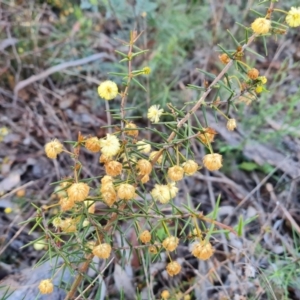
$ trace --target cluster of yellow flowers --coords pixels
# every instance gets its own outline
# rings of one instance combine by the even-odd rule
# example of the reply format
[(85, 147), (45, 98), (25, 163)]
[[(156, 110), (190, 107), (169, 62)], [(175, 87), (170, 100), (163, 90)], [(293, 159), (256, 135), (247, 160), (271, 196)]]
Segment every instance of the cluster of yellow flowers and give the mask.
[[(271, 20), (266, 17), (264, 18), (260, 17), (260, 18), (255, 19), (253, 23), (252, 22), (251, 27), (254, 33), (259, 34), (268, 34), (271, 28)], [(287, 15), (285, 19), (286, 23), (291, 27), (299, 27), (300, 25), (300, 7), (296, 8), (297, 7), (291, 7), (291, 9), (287, 12), (281, 10), (277, 10), (286, 13)]]

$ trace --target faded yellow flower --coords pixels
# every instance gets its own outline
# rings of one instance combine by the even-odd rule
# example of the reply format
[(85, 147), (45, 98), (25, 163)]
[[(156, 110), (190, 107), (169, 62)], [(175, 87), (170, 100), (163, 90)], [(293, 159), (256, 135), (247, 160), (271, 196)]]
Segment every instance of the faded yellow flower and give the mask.
[(167, 272), (169, 275), (169, 276), (173, 277), (175, 275), (179, 274), (181, 270), (181, 267), (179, 263), (175, 261), (173, 261), (169, 263), (166, 268)]
[[(152, 151), (149, 156), (149, 160), (151, 161), (155, 158), (159, 151)], [(161, 164), (163, 155), (160, 155), (156, 162), (156, 163)]]
[(191, 251), (194, 256), (202, 260), (206, 260), (210, 258), (213, 254), (214, 251), (210, 242), (203, 240), (204, 241), (194, 243), (192, 247), (192, 251)]
[(51, 280), (52, 279), (46, 279), (41, 281), (38, 287), (41, 294), (51, 294), (53, 292), (54, 288), (54, 286)]
[(235, 119), (228, 119), (227, 124), (227, 128), (229, 131), (233, 131), (237, 126), (236, 121)]
[(168, 251), (172, 252), (173, 251), (177, 248), (179, 241), (179, 239), (178, 238), (174, 236), (169, 236), (171, 237), (167, 237), (162, 243), (162, 246)]
[(252, 30), (256, 33), (259, 34), (265, 34), (269, 32), (271, 25), (271, 21), (266, 19), (267, 18), (257, 18), (251, 25)]
[(75, 202), (78, 201), (78, 202), (83, 201), (88, 197), (90, 187), (85, 183), (81, 182), (78, 183), (73, 183), (67, 190), (68, 197)]
[(255, 68), (250, 69), (247, 73), (248, 77), (253, 80), (257, 79), (259, 75), (259, 71)]
[(170, 298), (170, 294), (168, 290), (164, 290), (163, 292), (162, 290), (161, 297), (162, 299), (165, 300)]
[(148, 160), (144, 159), (140, 159), (140, 161), (139, 159), (136, 165), (136, 169), (140, 172), (137, 173), (140, 175), (148, 175), (150, 174), (152, 170), (152, 166), (150, 162)]
[(106, 100), (111, 100), (115, 98), (118, 94), (118, 88), (115, 82), (107, 80), (101, 83), (98, 88), (98, 93), (100, 97), (105, 99)]
[(202, 143), (207, 144), (208, 144), (214, 141), (214, 138), (217, 133), (215, 130), (209, 127), (205, 128), (202, 128), (204, 129), (200, 132), (199, 132), (198, 136)]
[(73, 208), (75, 204), (74, 200), (68, 197), (64, 197), (66, 198), (61, 198), (59, 202), (59, 203), (61, 207), (62, 211), (66, 211), (71, 209)]
[(180, 166), (176, 166), (178, 165), (171, 167), (168, 169), (168, 177), (173, 181), (179, 181), (183, 179), (184, 173), (184, 169)]
[(205, 155), (203, 159), (203, 163), (206, 168), (211, 171), (214, 171), (220, 169), (222, 166), (222, 155), (215, 153), (213, 154), (209, 154)]
[(183, 166), (184, 172), (187, 176), (190, 176), (197, 172), (197, 171), (199, 167), (199, 165), (193, 160), (188, 160), (181, 166)]
[(126, 135), (133, 136), (133, 137), (137, 137), (139, 133), (138, 129), (137, 128), (136, 124), (135, 124), (131, 122), (132, 123), (128, 123), (125, 127), (125, 129), (128, 129), (126, 130), (125, 131)]
[(151, 145), (143, 140), (141, 141), (140, 141), (136, 143), (137, 147), (137, 150), (142, 153), (147, 154), (151, 151)]
[(86, 149), (88, 149), (90, 151), (95, 153), (100, 151), (100, 146), (99, 139), (96, 137), (92, 137), (85, 140), (85, 145)]
[(169, 182), (166, 186), (169, 191), (170, 197), (173, 198), (177, 195), (178, 191), (178, 187), (177, 189), (176, 184), (175, 182)]
[(106, 138), (104, 138), (100, 139), (100, 143), (101, 151), (105, 156), (110, 157), (114, 156), (115, 155), (119, 152), (120, 148), (120, 144), (119, 140), (116, 136), (111, 134), (107, 134)]
[(222, 63), (225, 64), (229, 63), (230, 59), (230, 58), (226, 53), (222, 53), (224, 54), (219, 55), (219, 58)]
[(148, 230), (144, 230), (140, 235), (139, 238), (141, 241), (141, 242), (145, 244), (151, 241), (151, 234)]
[(111, 246), (107, 243), (103, 243), (99, 245), (94, 247), (94, 249), (92, 251), (94, 255), (102, 259), (106, 259), (109, 258), (112, 249)]
[(165, 185), (163, 185), (155, 184), (155, 185), (151, 192), (150, 193), (155, 201), (158, 201), (164, 204), (169, 202), (171, 198), (170, 192), (169, 188)]
[(164, 110), (159, 108), (159, 105), (155, 105), (151, 106), (148, 110), (147, 117), (152, 123), (156, 123), (159, 122), (159, 119), (162, 114), (163, 114)]
[(129, 200), (135, 197), (135, 187), (133, 185), (127, 184), (121, 184), (118, 188), (117, 194), (120, 199), (125, 200)]
[(54, 141), (48, 142), (45, 146), (45, 150), (47, 157), (52, 159), (56, 159), (58, 154), (60, 154), (63, 150), (63, 145), (56, 139), (52, 140)]
[(115, 177), (116, 176), (120, 175), (122, 172), (122, 168), (123, 170), (122, 164), (116, 161), (109, 161), (109, 162), (105, 164), (105, 170), (107, 175)]
[(60, 226), (63, 232), (68, 233), (76, 232), (77, 230), (76, 226), (77, 222), (76, 219), (68, 218), (67, 218), (61, 222)]
[(291, 8), (286, 17), (286, 21), (289, 26), (292, 27), (296, 27), (300, 26), (300, 7), (296, 8), (297, 7), (291, 7)]

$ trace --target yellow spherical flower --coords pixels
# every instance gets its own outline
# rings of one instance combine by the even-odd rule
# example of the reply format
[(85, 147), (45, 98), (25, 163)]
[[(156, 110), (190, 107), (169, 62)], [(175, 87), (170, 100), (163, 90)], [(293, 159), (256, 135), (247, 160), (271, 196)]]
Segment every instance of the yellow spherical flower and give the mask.
[(41, 294), (51, 294), (53, 292), (54, 288), (54, 286), (51, 280), (52, 279), (46, 279), (41, 281), (38, 287)]
[(179, 274), (181, 270), (181, 267), (179, 263), (175, 261), (173, 261), (169, 263), (166, 268), (167, 272), (169, 275), (169, 276), (173, 277), (175, 275)]
[(116, 202), (117, 198), (117, 196), (116, 192), (112, 189), (111, 190), (107, 190), (103, 192), (102, 193), (102, 197), (104, 202), (110, 207), (112, 207), (112, 205)]
[(214, 171), (220, 169), (222, 166), (222, 155), (214, 153), (215, 154), (209, 154), (205, 155), (203, 159), (203, 163), (206, 168), (211, 171)]
[(60, 226), (63, 232), (68, 233), (76, 232), (77, 230), (76, 226), (77, 222), (76, 219), (68, 218), (67, 218), (61, 222)]
[(219, 58), (222, 63), (225, 64), (229, 63), (230, 59), (230, 58), (226, 53), (222, 53), (224, 54), (219, 55)]
[(149, 248), (149, 252), (152, 254), (157, 254), (158, 253), (159, 245), (150, 245)]
[(114, 156), (115, 155), (119, 152), (120, 148), (120, 144), (119, 140), (115, 135), (107, 134), (107, 137), (105, 138), (100, 139), (100, 143), (101, 151), (105, 156), (110, 157)]
[(170, 298), (170, 294), (168, 290), (164, 290), (163, 292), (162, 290), (161, 297), (162, 299), (165, 300)]
[(62, 226), (60, 225), (64, 222), (63, 221), (60, 217), (57, 217), (53, 219), (52, 224), (56, 229), (60, 227)]
[(142, 153), (147, 154), (151, 151), (151, 146), (148, 142), (147, 144), (143, 139), (142, 141), (140, 141), (136, 143), (137, 147), (137, 150)]
[(162, 185), (156, 184), (155, 185), (151, 192), (150, 193), (155, 201), (159, 201), (160, 202), (163, 204), (167, 203), (170, 201), (171, 197), (169, 189), (166, 185)]
[(90, 151), (95, 153), (100, 151), (100, 146), (99, 139), (96, 137), (92, 137), (85, 140), (85, 145), (86, 149), (88, 149)]
[(192, 251), (191, 251), (194, 256), (202, 260), (206, 260), (210, 258), (213, 254), (213, 252), (214, 252), (211, 244), (210, 243), (210, 242), (204, 240), (204, 241), (194, 243), (192, 247)]
[(300, 7), (296, 8), (297, 7), (291, 7), (291, 8), (286, 17), (286, 21), (289, 26), (292, 27), (296, 27), (300, 26)]
[(117, 194), (120, 199), (125, 200), (129, 200), (135, 197), (135, 187), (133, 185), (127, 184), (121, 184), (118, 188)]
[(99, 163), (105, 164), (106, 163), (112, 160), (112, 156), (107, 156), (103, 154), (101, 154), (99, 158)]
[(164, 110), (159, 108), (159, 105), (155, 105), (151, 106), (148, 110), (147, 117), (151, 122), (155, 123), (159, 122), (159, 119), (162, 114), (163, 114)]
[[(155, 158), (159, 151), (152, 151), (149, 156), (150, 161), (151, 161)], [(162, 155), (160, 155), (156, 162), (159, 164), (161, 164), (162, 160)]]
[(259, 75), (259, 71), (255, 68), (250, 69), (247, 73), (248, 77), (253, 80), (257, 79)]
[(148, 182), (150, 179), (149, 175), (147, 174), (145, 175), (141, 178), (141, 182), (144, 184)]
[(147, 66), (148, 67), (144, 67), (143, 70), (142, 68), (143, 74), (147, 75), (151, 73), (151, 68)]
[(74, 201), (79, 201), (77, 202), (84, 201), (88, 196), (90, 187), (85, 183), (81, 182), (78, 183), (73, 183), (67, 190), (68, 197)]
[(138, 129), (135, 128), (137, 128), (136, 124), (135, 124), (131, 122), (132, 123), (128, 123), (125, 127), (125, 129), (128, 129), (124, 131), (126, 132), (125, 133), (130, 136), (137, 137), (139, 133)]
[(199, 167), (199, 165), (193, 160), (189, 160), (182, 164), (184, 171), (185, 175), (190, 176), (197, 172), (197, 171)]
[(104, 243), (94, 247), (92, 251), (94, 255), (102, 259), (106, 259), (109, 258), (112, 249), (111, 247), (108, 243)]
[(237, 126), (236, 121), (235, 119), (228, 119), (227, 124), (227, 128), (229, 131), (233, 131)]
[(257, 78), (262, 84), (266, 84), (267, 82), (267, 78), (264, 76), (260, 76)]
[(165, 238), (164, 240), (162, 244), (162, 245), (166, 250), (171, 252), (175, 250), (177, 248), (179, 241), (180, 240), (176, 237), (172, 236)]
[(107, 80), (101, 83), (98, 88), (98, 93), (100, 97), (105, 99), (106, 100), (111, 100), (115, 98), (118, 94), (118, 88), (115, 82)]
[(122, 172), (122, 168), (123, 170), (122, 164), (116, 161), (111, 161), (105, 164), (105, 170), (107, 175), (115, 177), (116, 176), (120, 175)]
[(141, 175), (146, 175), (150, 174), (152, 170), (152, 166), (150, 162), (148, 160), (144, 159), (140, 159), (140, 161), (139, 159), (136, 165), (137, 170), (139, 171), (138, 174)]
[(177, 195), (178, 191), (178, 187), (177, 189), (176, 184), (175, 182), (169, 182), (166, 186), (169, 192), (171, 198), (173, 198)]
[(60, 154), (63, 150), (63, 145), (56, 139), (52, 140), (54, 141), (48, 142), (45, 146), (45, 151), (48, 158), (52, 159), (56, 159), (58, 154)]
[(113, 177), (109, 176), (110, 175), (105, 175), (101, 180), (102, 185), (108, 184), (109, 183), (113, 183)]
[(184, 169), (182, 167), (175, 165), (177, 166), (170, 167), (168, 170), (168, 177), (173, 181), (179, 181), (183, 179), (184, 173)]
[(214, 141), (214, 138), (217, 133), (215, 130), (209, 127), (205, 128), (203, 128), (203, 129), (199, 134), (198, 136), (202, 143), (207, 144), (208, 144)]
[(75, 204), (74, 200), (68, 197), (64, 197), (66, 198), (61, 198), (59, 202), (59, 203), (61, 207), (62, 211), (66, 211), (71, 209), (73, 208)]
[(148, 230), (144, 230), (140, 235), (139, 238), (141, 241), (141, 242), (145, 244), (151, 241), (151, 234)]
[(271, 25), (271, 21), (266, 19), (267, 18), (257, 18), (251, 25), (252, 30), (256, 33), (259, 34), (265, 34), (269, 32)]
[(255, 90), (256, 93), (259, 94), (263, 92), (263, 87), (260, 85), (256, 87)]

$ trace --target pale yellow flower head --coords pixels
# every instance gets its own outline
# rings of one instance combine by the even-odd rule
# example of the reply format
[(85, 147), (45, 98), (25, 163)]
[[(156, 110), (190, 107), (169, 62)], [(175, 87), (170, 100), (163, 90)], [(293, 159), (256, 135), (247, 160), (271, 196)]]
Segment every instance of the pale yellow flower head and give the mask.
[(234, 119), (228, 119), (227, 124), (226, 126), (229, 131), (233, 131), (237, 126), (236, 120)]
[(200, 241), (202, 242), (197, 242), (193, 244), (192, 249), (192, 251), (191, 251), (194, 256), (202, 260), (206, 260), (210, 258), (213, 254), (214, 250), (212, 247), (211, 243), (207, 241)]
[(151, 194), (154, 200), (158, 201), (164, 204), (169, 202), (171, 198), (170, 190), (168, 186), (164, 185), (162, 185), (156, 184), (153, 189), (152, 188)]
[(111, 244), (105, 243), (99, 245), (94, 247), (92, 251), (94, 255), (102, 259), (106, 259), (109, 258), (112, 249), (110, 245)]
[(209, 154), (205, 155), (203, 159), (203, 163), (206, 168), (211, 171), (219, 170), (222, 166), (222, 155), (215, 153), (211, 154)]
[(151, 145), (147, 143), (143, 140), (141, 141), (140, 141), (136, 143), (137, 147), (137, 150), (142, 153), (146, 154), (150, 152), (151, 150)]
[(297, 7), (291, 7), (291, 8), (286, 17), (286, 21), (289, 26), (292, 27), (296, 27), (300, 26), (300, 7), (296, 8)]
[(170, 197), (173, 198), (177, 195), (178, 191), (178, 187), (177, 189), (176, 184), (175, 182), (170, 182), (166, 185), (169, 191)]
[(171, 277), (180, 273), (181, 269), (181, 265), (177, 262), (175, 261), (173, 261), (169, 263), (166, 268), (167, 272)]
[[(149, 156), (149, 160), (151, 161), (155, 158), (159, 151), (152, 151)], [(156, 162), (156, 163), (161, 164), (163, 156), (161, 155), (160, 155)]]
[(129, 200), (135, 197), (135, 187), (132, 185), (125, 183), (121, 184), (120, 185), (118, 188), (117, 194), (120, 199), (125, 200)]
[(159, 119), (162, 114), (163, 114), (164, 110), (159, 108), (159, 105), (155, 105), (151, 106), (148, 110), (147, 117), (151, 122), (155, 123), (159, 122)]
[(80, 202), (85, 200), (88, 196), (90, 188), (89, 187), (86, 183), (80, 182), (78, 183), (74, 183), (67, 189), (67, 193), (69, 200), (76, 201)]
[(265, 34), (269, 32), (271, 25), (271, 21), (266, 19), (267, 18), (257, 18), (251, 25), (251, 27), (254, 33), (261, 34)]
[(53, 141), (49, 142), (45, 145), (45, 151), (48, 158), (55, 159), (57, 158), (57, 155), (63, 151), (63, 146), (60, 142), (59, 140), (55, 139)]
[(148, 230), (144, 230), (139, 236), (139, 238), (141, 241), (141, 242), (145, 244), (151, 241), (151, 234)]
[(199, 165), (193, 160), (188, 160), (182, 165), (184, 170), (184, 171), (187, 176), (190, 176), (197, 172), (197, 171), (199, 167)]
[(51, 280), (52, 279), (46, 279), (41, 281), (38, 287), (41, 294), (51, 294), (53, 292), (54, 286)]
[(100, 97), (105, 99), (106, 100), (111, 100), (115, 98), (118, 94), (118, 88), (115, 82), (107, 80), (101, 83), (98, 88), (98, 93)]
[(110, 157), (116, 155), (120, 149), (120, 144), (119, 140), (115, 135), (107, 134), (107, 137), (105, 138), (100, 139), (99, 143), (100, 141), (101, 152), (108, 157)]
[(177, 237), (173, 236), (168, 236), (170, 237), (165, 238), (163, 242), (162, 241), (162, 246), (168, 251), (172, 252), (173, 251), (177, 248), (179, 241), (179, 239)]

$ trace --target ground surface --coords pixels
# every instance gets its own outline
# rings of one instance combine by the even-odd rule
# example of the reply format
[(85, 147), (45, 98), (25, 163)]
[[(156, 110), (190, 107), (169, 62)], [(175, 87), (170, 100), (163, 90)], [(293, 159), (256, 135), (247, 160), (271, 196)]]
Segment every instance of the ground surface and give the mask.
[[(239, 37), (238, 27), (233, 20), (249, 25), (254, 16), (240, 1), (215, 1), (193, 4), (174, 0), (170, 6), (163, 1), (151, 2), (145, 5), (113, 1), (106, 8), (104, 3), (98, 7), (87, 1), (72, 5), (65, 1), (62, 6), (52, 2), (35, 1), (0, 1), (0, 54), (0, 122), (3, 133), (0, 142), (0, 256), (0, 278), (25, 285), (28, 269), (43, 255), (31, 246), (20, 248), (40, 236), (38, 229), (29, 234), (32, 224), (22, 226), (21, 222), (35, 217), (36, 209), (30, 204), (47, 205), (53, 202), (53, 187), (49, 184), (69, 175), (71, 161), (64, 157), (52, 162), (44, 156), (44, 144), (53, 138), (63, 141), (76, 140), (79, 131), (85, 135), (105, 136), (106, 130), (101, 127), (110, 123), (104, 107), (97, 94), (97, 83), (106, 78), (109, 71), (122, 71), (117, 62), (120, 58), (113, 50), (124, 50), (117, 38), (127, 39), (129, 29), (145, 30), (140, 47), (151, 51), (135, 64), (143, 67), (146, 61), (152, 68), (150, 79), (144, 82), (150, 92), (146, 94), (137, 88), (129, 97), (136, 109), (132, 114), (144, 114), (137, 122), (142, 126), (147, 126), (145, 115), (146, 107), (153, 103), (164, 105), (169, 102), (179, 104), (190, 100), (196, 96), (185, 86), (189, 83), (201, 85), (205, 79), (195, 68), (201, 68), (213, 73), (221, 71), (216, 44), (220, 43), (226, 47), (233, 47), (224, 29), (230, 28)], [(163, 264), (153, 263), (155, 297), (159, 299), (160, 292), (167, 288), (180, 298), (179, 292), (189, 294), (192, 299), (300, 299), (299, 249), (300, 219), (300, 191), (299, 187), (300, 165), (300, 121), (300, 74), (299, 70), (300, 48), (300, 36), (299, 29), (289, 31), (286, 35), (269, 38), (269, 53), (265, 56), (262, 40), (252, 48), (266, 57), (249, 56), (249, 62), (254, 65), (268, 78), (268, 93), (263, 94), (252, 106), (239, 106), (239, 111), (233, 115), (238, 121), (238, 130), (229, 133), (221, 120), (217, 125), (213, 115), (207, 114), (208, 122), (219, 133), (215, 147), (223, 154), (225, 163), (222, 171), (212, 173), (202, 170), (194, 177), (181, 183), (177, 203), (184, 202), (188, 194), (195, 208), (200, 202), (203, 213), (211, 212), (218, 194), (222, 194), (218, 220), (234, 227), (240, 214), (246, 219), (258, 216), (245, 230), (242, 237), (220, 235), (214, 242), (216, 252), (212, 261), (198, 263), (191, 258), (186, 245), (181, 245), (177, 253), (177, 259), (186, 261), (181, 279), (166, 280)], [(125, 275), (116, 266), (108, 271), (105, 283), (109, 299), (119, 299), (120, 281), (131, 275), (130, 288), (124, 293), (129, 300), (137, 290), (143, 291), (144, 280), (140, 274), (141, 264), (132, 260), (130, 275)], [(97, 176), (104, 173), (96, 157), (84, 152), (82, 177)], [(195, 156), (200, 162), (204, 150), (194, 143)], [(118, 103), (113, 103), (111, 107), (118, 107)], [(13, 208), (9, 215), (7, 208)]]

